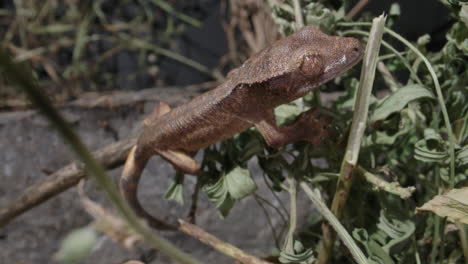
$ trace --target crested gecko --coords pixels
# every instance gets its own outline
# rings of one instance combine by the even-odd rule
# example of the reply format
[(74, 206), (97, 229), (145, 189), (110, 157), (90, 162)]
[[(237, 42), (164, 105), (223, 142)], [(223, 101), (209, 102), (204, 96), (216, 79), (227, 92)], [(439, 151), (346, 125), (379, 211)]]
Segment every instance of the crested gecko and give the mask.
[(295, 33), (281, 39), (248, 59), (238, 68), (231, 71), (224, 82), (217, 87), (172, 110), (162, 101), (144, 121), (143, 131), (136, 144), (131, 150), (126, 161), (120, 180), (121, 192), (131, 207), (153, 227), (161, 229), (173, 229), (174, 227), (152, 216), (143, 209), (137, 197), (138, 183), (143, 170), (150, 157), (157, 154), (172, 164), (178, 171), (189, 174), (197, 174), (201, 166), (189, 154), (214, 143), (226, 139), (251, 127), (255, 126), (270, 147), (276, 148), (291, 142), (302, 140), (318, 143), (327, 135), (326, 120), (314, 109), (302, 113), (292, 125), (277, 127), (273, 111), (275, 107), (292, 101), (305, 95), (313, 89), (343, 73), (353, 66), (363, 57), (363, 47), (357, 39), (347, 37), (329, 36), (316, 27), (306, 26)]

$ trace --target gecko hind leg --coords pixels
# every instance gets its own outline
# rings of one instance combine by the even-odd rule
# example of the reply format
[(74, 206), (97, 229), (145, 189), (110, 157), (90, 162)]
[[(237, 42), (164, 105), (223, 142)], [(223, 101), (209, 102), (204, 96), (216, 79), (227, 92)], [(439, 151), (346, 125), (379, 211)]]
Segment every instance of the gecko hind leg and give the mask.
[[(173, 230), (177, 229), (177, 224), (167, 223), (166, 222), (156, 218), (147, 212), (140, 203), (137, 196), (139, 182), (143, 171), (150, 157), (137, 151), (137, 146), (134, 146), (131, 150), (127, 158), (120, 180), (120, 186), (121, 192), (125, 199), (138, 215), (142, 217), (148, 221), (149, 225), (157, 229), (168, 230)], [(159, 154), (163, 158), (168, 161), (178, 170), (185, 173), (196, 174), (200, 169), (200, 165), (186, 153), (176, 150), (156, 150), (155, 154)], [(168, 104), (164, 102), (160, 102), (153, 110), (144, 121), (144, 125), (147, 126), (171, 110)]]

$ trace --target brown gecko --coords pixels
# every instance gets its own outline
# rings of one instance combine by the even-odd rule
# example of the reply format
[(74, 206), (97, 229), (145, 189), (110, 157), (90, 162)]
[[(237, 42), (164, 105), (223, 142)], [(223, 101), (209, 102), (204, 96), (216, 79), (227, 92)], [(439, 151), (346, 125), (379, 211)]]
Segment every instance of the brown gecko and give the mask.
[(275, 107), (292, 101), (305, 95), (317, 87), (351, 68), (362, 58), (363, 52), (362, 46), (357, 39), (345, 37), (330, 36), (323, 33), (316, 27), (306, 26), (295, 33), (278, 41), (251, 57), (240, 67), (231, 71), (224, 82), (217, 87), (172, 110), (165, 102), (160, 103), (144, 122), (144, 129), (142, 134), (128, 156), (120, 181), (121, 191), (126, 199), (137, 214), (148, 220), (151, 226), (161, 229), (170, 229), (175, 228), (155, 218), (145, 211), (138, 201), (137, 194), (138, 183), (142, 172), (151, 155), (159, 155), (168, 161), (180, 172), (196, 175), (201, 166), (188, 154), (215, 143), (228, 138), (255, 125), (269, 146), (276, 148), (294, 141), (305, 140), (317, 144), (327, 135), (327, 120), (316, 110), (312, 109), (301, 114), (296, 122), (288, 126), (277, 126), (275, 120), (273, 111)]

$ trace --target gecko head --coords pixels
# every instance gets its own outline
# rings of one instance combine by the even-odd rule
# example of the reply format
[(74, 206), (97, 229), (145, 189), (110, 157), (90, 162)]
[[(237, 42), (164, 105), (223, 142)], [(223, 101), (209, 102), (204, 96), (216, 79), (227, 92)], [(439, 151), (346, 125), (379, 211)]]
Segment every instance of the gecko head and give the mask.
[(363, 49), (362, 45), (357, 39), (349, 37), (330, 36), (322, 32), (319, 28), (311, 26), (306, 26), (294, 34), (293, 38), (297, 44), (298, 48), (293, 56), (298, 59), (299, 69), (302, 75), (311, 78), (315, 85), (314, 86), (322, 84), (332, 79), (346, 71), (359, 62), (363, 55)]

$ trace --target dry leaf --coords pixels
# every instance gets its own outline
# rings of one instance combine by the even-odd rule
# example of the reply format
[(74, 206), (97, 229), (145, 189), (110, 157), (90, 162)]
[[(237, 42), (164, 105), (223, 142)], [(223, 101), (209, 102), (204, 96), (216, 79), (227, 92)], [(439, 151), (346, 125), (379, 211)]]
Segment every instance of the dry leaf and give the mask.
[(416, 211), (430, 211), (438, 215), (444, 217), (448, 217), (452, 221), (456, 222), (457, 221), (468, 225), (468, 186), (460, 189), (453, 189), (447, 193), (442, 195), (437, 195), (431, 200), (426, 203), (421, 207), (417, 208)]

